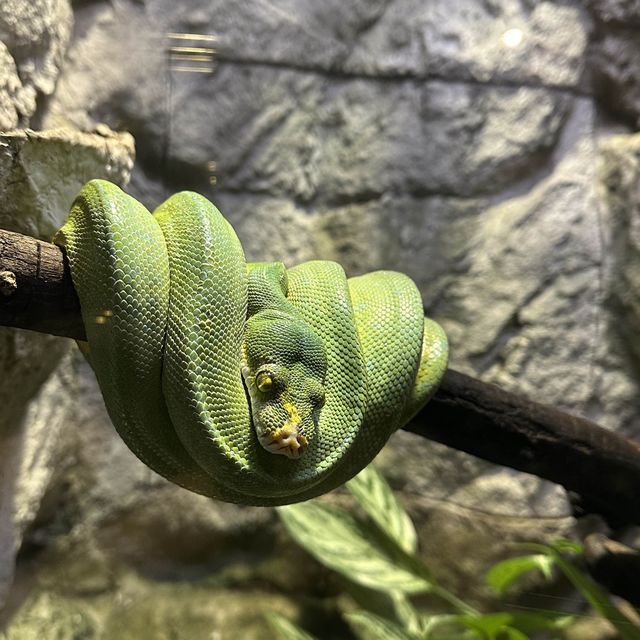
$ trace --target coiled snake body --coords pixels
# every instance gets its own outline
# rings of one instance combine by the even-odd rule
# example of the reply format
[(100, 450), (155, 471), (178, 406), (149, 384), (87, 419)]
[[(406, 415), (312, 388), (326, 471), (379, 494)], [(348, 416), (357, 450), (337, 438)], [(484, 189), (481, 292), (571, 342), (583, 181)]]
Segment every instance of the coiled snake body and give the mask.
[(399, 273), (381, 271), (349, 279), (335, 262), (313, 261), (287, 269), (280, 263), (245, 263), (242, 248), (231, 226), (206, 198), (187, 191), (172, 196), (152, 214), (110, 182), (94, 180), (83, 187), (55, 240), (66, 248), (88, 338), (88, 357), (97, 377), (112, 422), (131, 450), (147, 465), (170, 480), (197, 493), (241, 504), (276, 505), (301, 501), (324, 493), (347, 481), (374, 458), (393, 431), (401, 427), (433, 394), (447, 366), (447, 342), (441, 327), (424, 316), (420, 295), (411, 279)]

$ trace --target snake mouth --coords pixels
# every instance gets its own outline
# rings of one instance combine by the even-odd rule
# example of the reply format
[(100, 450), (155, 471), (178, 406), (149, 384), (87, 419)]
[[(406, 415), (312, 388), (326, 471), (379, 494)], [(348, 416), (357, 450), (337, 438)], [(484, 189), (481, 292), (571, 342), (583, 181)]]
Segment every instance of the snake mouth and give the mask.
[(293, 459), (297, 459), (301, 457), (308, 448), (308, 438), (301, 433), (299, 429), (300, 423), (292, 423), (288, 421), (282, 427), (272, 432), (263, 434), (259, 436), (259, 440), (262, 446), (269, 452), (280, 455), (284, 455)]

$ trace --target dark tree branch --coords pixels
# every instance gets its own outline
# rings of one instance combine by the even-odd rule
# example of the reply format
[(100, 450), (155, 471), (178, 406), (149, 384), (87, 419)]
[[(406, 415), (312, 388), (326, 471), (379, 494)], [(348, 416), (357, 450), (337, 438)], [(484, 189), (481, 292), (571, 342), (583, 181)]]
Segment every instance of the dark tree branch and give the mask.
[(79, 302), (71, 278), (67, 259), (63, 250), (58, 246), (16, 233), (0, 229), (0, 326), (6, 326), (32, 330), (50, 334), (84, 340), (85, 332), (80, 313)]
[(560, 484), (568, 490), (577, 493), (591, 512), (598, 513), (615, 525), (640, 524), (640, 444), (601, 427), (590, 421), (526, 399), (453, 370), (448, 370), (435, 397), (404, 429), (489, 461), (523, 471)]
[[(640, 445), (586, 420), (528, 400), (450, 369), (433, 400), (406, 426), (407, 430), (492, 462), (533, 474), (560, 484), (570, 491), (576, 492), (591, 509), (620, 524), (640, 524)], [(85, 337), (77, 299), (63, 250), (56, 246), (14, 233), (0, 230), (0, 325), (23, 328), (78, 339)]]

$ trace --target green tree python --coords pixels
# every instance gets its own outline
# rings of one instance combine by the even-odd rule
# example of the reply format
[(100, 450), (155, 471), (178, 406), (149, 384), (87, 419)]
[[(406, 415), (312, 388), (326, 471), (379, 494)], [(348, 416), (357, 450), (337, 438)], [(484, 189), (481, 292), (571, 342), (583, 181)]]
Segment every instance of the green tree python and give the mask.
[(380, 271), (347, 279), (341, 266), (331, 261), (310, 261), (287, 269), (281, 262), (245, 263), (242, 247), (232, 227), (212, 203), (199, 194), (185, 191), (172, 196), (153, 212), (109, 182), (94, 180), (83, 187), (55, 241), (65, 247), (87, 334), (85, 352), (95, 372), (110, 418), (126, 444), (145, 464), (177, 485), (213, 498), (249, 505), (280, 505), (309, 499), (342, 485), (372, 461), (392, 433), (406, 423), (432, 396), (447, 366), (447, 339), (439, 325), (424, 316), (421, 297), (413, 281), (398, 272)]

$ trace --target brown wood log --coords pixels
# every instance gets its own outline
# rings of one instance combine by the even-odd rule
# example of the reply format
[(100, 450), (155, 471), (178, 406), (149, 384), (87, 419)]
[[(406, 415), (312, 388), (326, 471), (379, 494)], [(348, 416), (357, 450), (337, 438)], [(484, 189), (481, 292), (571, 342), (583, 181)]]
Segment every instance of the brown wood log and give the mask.
[(71, 278), (68, 262), (64, 251), (58, 246), (16, 233), (0, 229), (0, 326), (14, 327), (78, 339), (85, 339), (84, 326), (81, 319), (79, 302)]
[[(448, 370), (435, 397), (405, 428), (412, 432), (495, 463), (530, 473), (557, 483), (578, 494), (591, 511), (601, 514), (619, 524), (640, 524), (640, 445), (582, 418), (539, 404), (453, 370)], [(78, 300), (74, 289), (64, 251), (57, 246), (14, 233), (0, 230), (0, 325), (32, 330), (78, 339), (85, 339)]]

